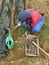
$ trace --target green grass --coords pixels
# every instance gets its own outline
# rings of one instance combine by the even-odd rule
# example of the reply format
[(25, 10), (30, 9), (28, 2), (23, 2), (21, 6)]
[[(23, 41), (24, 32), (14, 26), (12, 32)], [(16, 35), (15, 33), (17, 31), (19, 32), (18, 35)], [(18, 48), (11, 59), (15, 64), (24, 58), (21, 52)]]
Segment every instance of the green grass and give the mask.
[(0, 17), (0, 24), (4, 22), (2, 21), (4, 21), (2, 17)]
[(17, 31), (18, 35), (22, 35), (25, 31), (26, 30), (22, 27), (20, 27), (20, 29), (19, 27)]
[(43, 40), (49, 41), (49, 24), (45, 22), (41, 32), (40, 35), (41, 36)]

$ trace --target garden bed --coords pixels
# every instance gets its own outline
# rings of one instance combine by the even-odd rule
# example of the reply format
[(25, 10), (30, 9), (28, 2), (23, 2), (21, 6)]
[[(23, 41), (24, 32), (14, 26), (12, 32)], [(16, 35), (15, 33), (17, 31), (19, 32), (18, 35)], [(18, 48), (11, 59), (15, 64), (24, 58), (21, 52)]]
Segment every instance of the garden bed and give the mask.
[[(12, 35), (15, 41), (17, 42), (15, 43), (15, 47), (14, 47), (15, 48), (9, 51), (9, 53), (7, 57), (5, 57), (4, 59), (0, 59), (0, 65), (48, 65), (49, 64), (49, 60), (48, 57), (45, 54), (40, 51), (40, 56), (37, 57), (28, 57), (26, 55), (24, 55), (24, 48), (25, 46), (23, 46), (23, 44), (25, 45), (25, 40), (24, 39), (25, 39), (25, 37), (22, 37), (22, 35), (21, 36), (18, 36), (18, 34), (17, 34), (17, 29), (14, 28), (11, 28), (11, 33), (12, 33)], [(32, 32), (33, 35), (36, 35), (39, 36), (39, 43), (40, 43), (40, 47), (47, 51), (47, 52), (49, 52), (49, 30), (48, 31), (49, 27), (46, 25), (46, 23), (48, 24), (49, 23), (49, 15), (48, 15), (48, 12), (49, 12), (48, 8), (49, 8), (49, 6), (46, 5), (47, 3), (46, 3), (46, 0), (26, 0), (26, 8), (36, 8), (37, 10), (39, 10), (39, 11), (43, 11), (45, 15), (45, 22), (47, 22), (44, 24), (43, 28), (40, 33), (34, 33)], [(13, 0), (13, 3), (15, 0)], [(13, 19), (12, 17), (11, 19)], [(45, 31), (45, 29), (47, 30)], [(19, 45), (19, 43), (21, 44)], [(21, 48), (19, 48), (20, 46)], [(46, 28), (45, 25), (46, 25)], [(43, 6), (41, 7), (41, 6)], [(21, 42), (23, 42), (21, 43)], [(37, 4), (38, 3), (38, 4)], [(11, 15), (12, 15), (12, 14)], [(14, 22), (14, 21), (13, 22)], [(48, 37), (47, 37), (48, 36)], [(46, 41), (46, 42), (45, 41)], [(23, 48), (22, 48), (23, 47)]]
[[(3, 3), (2, 4), (0, 14), (1, 12), (0, 17), (0, 31), (1, 29), (0, 34), (0, 58), (3, 57), (5, 57), (7, 55), (8, 51), (8, 49), (5, 43), (6, 38), (8, 34), (8, 30), (7, 30), (10, 25), (10, 9), (11, 5), (10, 2), (11, 4), (10, 0), (3, 0)], [(2, 30), (2, 34), (1, 32)]]
[(18, 22), (19, 24), (19, 20), (18, 13), (24, 10), (25, 8), (25, 1), (23, 0), (16, 0), (15, 5), (16, 6), (15, 11), (14, 17), (15, 21), (14, 19), (14, 23), (16, 26)]

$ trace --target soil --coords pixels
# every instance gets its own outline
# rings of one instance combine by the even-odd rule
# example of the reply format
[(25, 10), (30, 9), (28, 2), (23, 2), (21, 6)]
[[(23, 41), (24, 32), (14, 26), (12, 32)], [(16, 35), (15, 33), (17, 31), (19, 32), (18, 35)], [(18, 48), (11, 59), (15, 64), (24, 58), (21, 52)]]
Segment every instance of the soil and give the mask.
[[(9, 50), (9, 53), (7, 57), (3, 58), (0, 59), (0, 65), (49, 65), (49, 57), (46, 56), (43, 52), (40, 51), (40, 55), (38, 57), (27, 57), (27, 56), (25, 56), (25, 50), (24, 50), (24, 47), (25, 47), (25, 37), (23, 35), (19, 35), (17, 34), (17, 30), (16, 27), (13, 26), (14, 25), (14, 19), (13, 18), (15, 17), (13, 15), (14, 15), (15, 5), (14, 4), (16, 4), (14, 3), (15, 0), (13, 0), (13, 5), (11, 10), (11, 13), (12, 15), (11, 15), (11, 33), (14, 40), (15, 41), (15, 47), (12, 50)], [(45, 22), (49, 23), (49, 1), (48, 0), (26, 0), (26, 3), (25, 4), (26, 4), (26, 8), (36, 8), (38, 11), (40, 11), (40, 12), (44, 12), (44, 15), (45, 15)], [(43, 36), (41, 36), (41, 33), (42, 33), (43, 29), (42, 30), (40, 33), (32, 33), (33, 35), (37, 35), (39, 37), (39, 44), (41, 47), (42, 48), (49, 53), (49, 37), (48, 40), (43, 38)], [(46, 31), (44, 30), (44, 31), (49, 33), (49, 29), (46, 30)], [(20, 44), (23, 44), (23, 46), (22, 47), (20, 47)], [(0, 2), (0, 3), (2, 3)], [(1, 0), (0, 0), (1, 1)]]

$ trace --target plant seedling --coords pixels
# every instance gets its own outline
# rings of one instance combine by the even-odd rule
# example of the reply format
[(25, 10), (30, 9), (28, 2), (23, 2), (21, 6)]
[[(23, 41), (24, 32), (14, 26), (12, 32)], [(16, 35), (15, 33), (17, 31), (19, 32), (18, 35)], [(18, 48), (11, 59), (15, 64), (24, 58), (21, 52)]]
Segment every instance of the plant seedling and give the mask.
[(21, 27), (19, 28), (18, 28), (17, 32), (20, 36), (21, 35), (25, 32), (25, 29)]

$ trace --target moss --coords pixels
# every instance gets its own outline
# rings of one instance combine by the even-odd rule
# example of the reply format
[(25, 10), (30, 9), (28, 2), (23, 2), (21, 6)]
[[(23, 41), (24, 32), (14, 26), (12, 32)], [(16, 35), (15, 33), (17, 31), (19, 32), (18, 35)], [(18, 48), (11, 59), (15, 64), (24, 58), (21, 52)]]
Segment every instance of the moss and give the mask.
[(22, 35), (25, 31), (26, 30), (22, 27), (20, 27), (20, 29), (19, 27), (17, 31), (18, 35)]
[(0, 18), (0, 24), (3, 23), (3, 18)]

